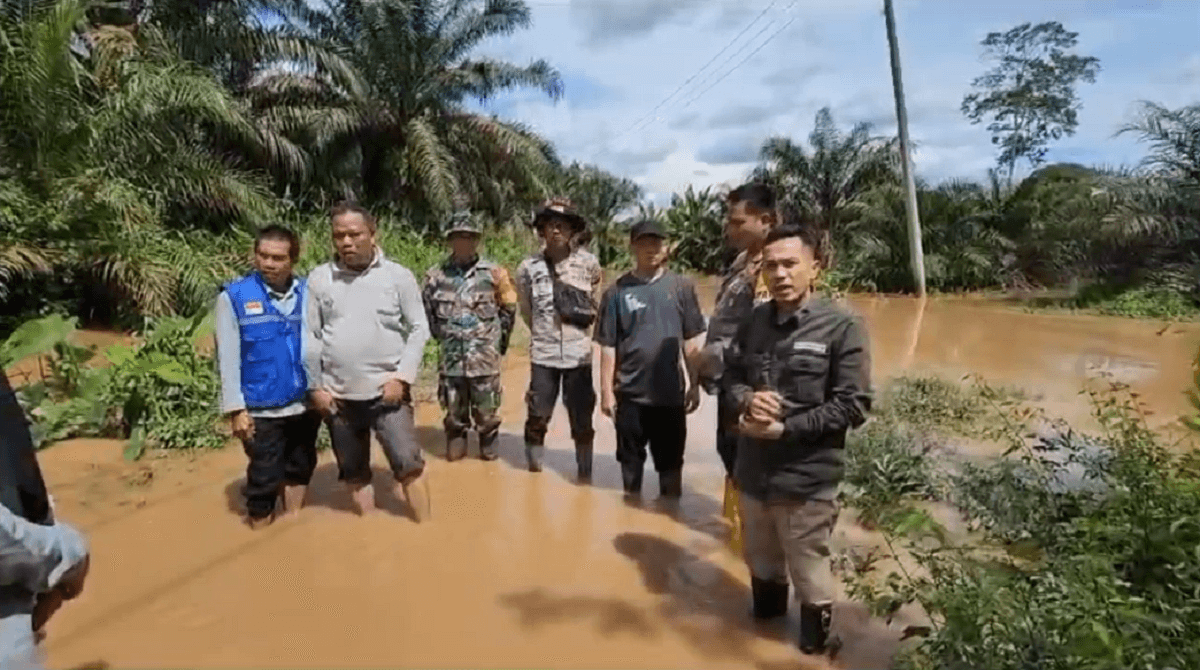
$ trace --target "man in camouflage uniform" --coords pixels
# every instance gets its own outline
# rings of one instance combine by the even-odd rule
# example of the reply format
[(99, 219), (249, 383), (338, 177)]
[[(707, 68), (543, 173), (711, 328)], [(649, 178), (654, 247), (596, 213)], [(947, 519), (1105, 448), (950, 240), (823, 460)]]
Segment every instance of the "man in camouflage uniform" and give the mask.
[(566, 198), (555, 198), (544, 203), (531, 220), (542, 242), (542, 249), (524, 260), (517, 269), (516, 280), (522, 316), (531, 332), (531, 370), (530, 385), (526, 395), (527, 415), (524, 431), (528, 469), (534, 472), (541, 472), (545, 435), (561, 389), (575, 447), (579, 481), (591, 479), (594, 441), (593, 416), (597, 399), (593, 380), (591, 331), (595, 321), (603, 275), (598, 259), (584, 247), (588, 238), (587, 222)]
[(467, 454), (466, 434), (473, 420), (479, 439), (481, 459), (493, 461), (497, 456), (495, 445), (501, 423), (497, 413), (502, 395), (500, 376), (502, 356), (506, 353), (517, 310), (516, 292), (507, 270), (494, 262), (479, 257), (477, 251), (482, 231), (468, 212), (456, 214), (446, 234), (452, 253), (444, 262), (429, 269), (425, 275), (423, 297), (432, 336), (440, 343), (438, 398), (446, 414), (444, 422), (447, 440), (446, 460), (457, 460)]

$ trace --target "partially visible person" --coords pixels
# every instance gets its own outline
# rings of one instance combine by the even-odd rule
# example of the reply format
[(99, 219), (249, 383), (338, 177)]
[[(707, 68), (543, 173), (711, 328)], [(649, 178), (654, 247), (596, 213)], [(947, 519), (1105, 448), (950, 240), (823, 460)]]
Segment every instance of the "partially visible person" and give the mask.
[(620, 277), (600, 298), (600, 316), (595, 338), (601, 349), (601, 412), (614, 420), (617, 436), (617, 459), (620, 464), (625, 493), (633, 499), (641, 494), (647, 444), (659, 477), (661, 496), (674, 499), (682, 495), (682, 471), (687, 433), (686, 417), (699, 406), (700, 390), (695, 365), (699, 351), (696, 339), (705, 332), (705, 322), (692, 281), (666, 269), (666, 234), (659, 222), (644, 219), (631, 227), (630, 242), (636, 268)]
[(754, 306), (770, 299), (761, 271), (763, 246), (768, 234), (778, 221), (775, 194), (769, 186), (759, 183), (747, 183), (731, 191), (726, 198), (727, 216), (725, 227), (725, 241), (737, 254), (722, 279), (708, 327), (700, 371), (705, 392), (718, 397), (717, 449), (728, 474), (732, 476), (737, 439), (735, 428), (738, 419), (736, 409), (722, 390), (721, 380), (724, 352), (736, 333), (738, 326), (748, 318)]
[(863, 424), (872, 405), (868, 332), (859, 317), (811, 290), (824, 259), (821, 237), (789, 211), (782, 224), (769, 233), (763, 253), (763, 271), (772, 299), (756, 308), (739, 328), (726, 355), (725, 382), (741, 417), (737, 428), (740, 436), (734, 471), (740, 490), (746, 560), (752, 577), (753, 613), (760, 620), (782, 616), (788, 611), (788, 582), (789, 576), (800, 608), (799, 648), (806, 654), (824, 654), (831, 649), (829, 634), (836, 585), (831, 572), (829, 540), (839, 515), (838, 486), (844, 474), (843, 455), (847, 431)]
[(502, 359), (508, 348), (517, 310), (516, 292), (507, 269), (477, 254), (482, 232), (468, 211), (456, 214), (446, 233), (451, 252), (446, 260), (428, 270), (424, 279), (423, 299), (432, 336), (440, 342), (438, 398), (445, 413), (446, 460), (458, 460), (467, 452), (467, 432), (473, 421), (479, 438), (480, 457), (485, 460), (497, 459), (496, 444), (502, 419), (497, 414), (502, 397), (500, 374)]
[(709, 324), (700, 367), (701, 380), (705, 391), (717, 398), (716, 448), (726, 471), (723, 512), (732, 524), (731, 543), (735, 551), (741, 551), (738, 490), (733, 476), (735, 455), (738, 439), (736, 429), (738, 418), (737, 410), (721, 383), (724, 351), (736, 333), (738, 326), (748, 318), (754, 306), (770, 298), (761, 274), (762, 249), (768, 233), (778, 222), (775, 192), (765, 184), (752, 182), (739, 186), (726, 196), (727, 217), (725, 227), (726, 248), (736, 254), (724, 273)]
[(304, 363), (304, 342), (305, 280), (292, 272), (301, 250), (298, 236), (284, 227), (272, 225), (258, 231), (253, 249), (255, 271), (222, 287), (215, 307), (217, 356), (221, 381), (221, 411), (229, 420), (232, 434), (242, 441), (248, 460), (244, 493), (248, 524), (255, 529), (271, 523), (276, 517), (278, 500), (282, 498), (286, 512), (295, 513), (301, 508), (317, 462), (316, 443), (322, 417), (308, 405), (308, 381)]
[(315, 268), (308, 276), (306, 358), (312, 403), (329, 422), (333, 450), (339, 466), (339, 480), (346, 484), (362, 514), (376, 509), (370, 460), (372, 431), (380, 442), (396, 481), (420, 522), (429, 519), (431, 510), (422, 450), (416, 438), (411, 387), (417, 379), (429, 330), (420, 288), (412, 271), (386, 258), (377, 244), (377, 221), (369, 212), (355, 204), (341, 203), (331, 211), (331, 233), (336, 259)]
[(591, 336), (603, 275), (599, 262), (581, 243), (588, 238), (587, 223), (566, 198), (555, 198), (546, 202), (535, 214), (533, 222), (543, 247), (518, 265), (516, 279), (521, 315), (531, 332), (530, 352), (531, 364), (530, 385), (526, 395), (527, 415), (524, 432), (528, 468), (534, 472), (542, 471), (545, 436), (561, 389), (575, 448), (579, 481), (589, 481), (592, 475), (594, 435), (593, 418), (596, 402), (592, 370), (592, 343)]
[(37, 462), (28, 424), (7, 377), (0, 369), (0, 531), (0, 670), (41, 670), (45, 661), (37, 643), (45, 636), (45, 625), (64, 603), (78, 597), (84, 587), (90, 564), (87, 542), (78, 530), (54, 518), (54, 510)]

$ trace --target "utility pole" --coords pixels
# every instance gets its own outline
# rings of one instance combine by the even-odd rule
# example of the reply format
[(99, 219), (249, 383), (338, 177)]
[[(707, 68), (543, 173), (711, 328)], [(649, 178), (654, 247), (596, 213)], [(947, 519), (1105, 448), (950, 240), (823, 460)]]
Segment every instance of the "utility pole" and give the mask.
[(911, 162), (911, 157), (908, 133), (906, 108), (904, 99), (899, 52), (896, 34), (893, 0), (884, 0), (884, 9), (886, 28), (890, 49), (890, 58), (901, 155), (902, 171), (907, 193), (906, 204), (910, 245), (910, 255), (917, 296), (925, 296), (925, 271), (922, 240), (915, 183)]

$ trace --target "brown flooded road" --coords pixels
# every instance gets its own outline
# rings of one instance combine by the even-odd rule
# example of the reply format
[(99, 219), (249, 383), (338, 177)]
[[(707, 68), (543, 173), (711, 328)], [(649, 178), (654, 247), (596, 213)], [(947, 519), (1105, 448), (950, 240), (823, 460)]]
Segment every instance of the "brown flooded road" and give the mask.
[[(51, 448), (39, 456), (62, 515), (88, 531), (95, 556), (86, 593), (52, 620), (47, 647), (51, 668), (70, 668), (101, 661), (115, 667), (303, 667), (804, 668), (799, 656), (777, 630), (757, 631), (748, 624), (748, 577), (742, 563), (725, 548), (726, 527), (719, 515), (721, 470), (711, 443), (716, 410), (709, 397), (690, 421), (684, 497), (680, 509), (660, 509), (656, 503), (657, 478), (648, 473), (642, 509), (622, 504), (611, 422), (598, 414), (595, 485), (576, 486), (565, 416), (559, 409), (548, 437), (547, 470), (539, 475), (524, 471), (520, 434), (528, 372), (525, 358), (509, 356), (500, 460), (445, 462), (437, 407), (420, 406), (417, 419), (428, 454), (434, 521), (424, 526), (410, 522), (404, 503), (381, 495), (383, 512), (359, 519), (336, 484), (330, 454), (323, 454), (309, 505), (299, 516), (256, 533), (239, 524), (236, 508), (245, 459), (237, 449), (189, 458), (179, 456), (122, 464), (118, 442), (80, 441)], [(1103, 365), (1124, 373), (1165, 422), (1187, 408), (1181, 393), (1190, 379), (1189, 362), (1200, 335), (1197, 325), (1172, 326), (1107, 318), (1028, 314), (965, 300), (930, 301), (922, 314), (912, 298), (853, 299), (872, 329), (877, 380), (910, 369), (956, 375), (971, 371), (1041, 393), (1056, 414), (1087, 415), (1077, 393), (1081, 383)], [(863, 537), (847, 520), (839, 529), (840, 542)]]
[(904, 372), (931, 372), (954, 378), (975, 372), (991, 382), (1009, 384), (1044, 397), (1040, 403), (1049, 413), (1081, 425), (1090, 424), (1090, 406), (1079, 394), (1088, 383), (1107, 376), (1130, 385), (1152, 413), (1147, 418), (1155, 428), (1174, 422), (1190, 408), (1183, 393), (1192, 383), (1191, 363), (1200, 343), (1200, 324), (1159, 322), (1099, 316), (1025, 312), (981, 299), (932, 299), (925, 301), (904, 297), (854, 297), (851, 302), (864, 315), (870, 327), (874, 349), (874, 374), (877, 381)]

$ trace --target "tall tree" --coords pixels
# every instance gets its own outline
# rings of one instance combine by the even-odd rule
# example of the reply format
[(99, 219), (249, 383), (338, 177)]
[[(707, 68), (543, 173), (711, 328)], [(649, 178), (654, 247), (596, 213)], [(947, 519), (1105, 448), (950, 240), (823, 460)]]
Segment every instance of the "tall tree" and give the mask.
[(988, 129), (992, 134), (992, 143), (1000, 148), (996, 163), (1006, 171), (1010, 180), (1018, 161), (1025, 158), (1033, 168), (1044, 162), (1048, 144), (1053, 140), (1074, 134), (1078, 124), (1078, 113), (1082, 106), (1076, 94), (1077, 82), (1093, 83), (1100, 70), (1098, 58), (1068, 53), (1076, 46), (1078, 33), (1067, 31), (1060, 22), (1047, 22), (1034, 25), (1027, 22), (1005, 32), (991, 32), (981, 43), (988, 58), (996, 62), (994, 68), (971, 83), (976, 92), (964, 96), (961, 110), (974, 125), (990, 117)]
[(469, 100), (486, 101), (505, 91), (521, 87), (539, 88), (556, 101), (564, 91), (559, 73), (543, 60), (523, 66), (471, 54), (489, 37), (513, 33), (532, 24), (528, 6), (521, 0), (375, 0), (329, 0), (297, 11), (293, 20), (310, 36), (341, 55), (354, 66), (352, 73), (289, 63), (262, 74), (251, 86), (259, 106), (270, 107), (273, 121), (296, 136), (308, 138), (315, 150), (318, 170), (336, 176), (332, 189), (373, 202), (399, 202), (411, 207), (417, 219), (447, 212), (458, 195), (467, 194), (478, 207), (481, 194), (495, 199), (523, 194), (545, 194), (557, 163), (551, 146), (526, 128), (471, 112), (464, 105)]
[(760, 152), (761, 164), (751, 177), (773, 184), (784, 199), (798, 207), (821, 224), (827, 233), (836, 230), (840, 224), (854, 217), (853, 209), (861, 196), (873, 187), (897, 181), (899, 172), (898, 144), (895, 140), (873, 135), (871, 124), (859, 123), (846, 132), (838, 128), (829, 109), (824, 107), (817, 114), (808, 149), (786, 137), (768, 138)]
[[(230, 160), (215, 137), (234, 137), (251, 146), (260, 135), (231, 95), (204, 69), (180, 59), (172, 46), (153, 25), (136, 32), (108, 26), (86, 29), (88, 47), (79, 49), (81, 28), (86, 26), (87, 0), (31, 0), (22, 4), (11, 0), (0, 8), (0, 204), (0, 278), (16, 276), (53, 265), (61, 274), (132, 306), (138, 314), (166, 314), (197, 297), (209, 301), (224, 259), (194, 252), (196, 244), (212, 238), (195, 225), (204, 223), (212, 230), (227, 230), (231, 225), (266, 220), (275, 212), (275, 202), (259, 177)], [(181, 223), (194, 224), (186, 234), (179, 230)]]

